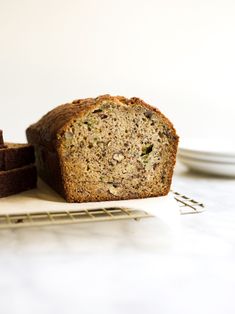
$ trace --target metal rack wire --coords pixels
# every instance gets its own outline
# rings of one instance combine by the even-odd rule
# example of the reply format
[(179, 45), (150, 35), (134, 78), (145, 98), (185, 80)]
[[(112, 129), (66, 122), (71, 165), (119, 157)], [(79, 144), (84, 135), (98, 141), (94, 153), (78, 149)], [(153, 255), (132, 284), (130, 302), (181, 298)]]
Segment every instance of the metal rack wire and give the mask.
[(46, 212), (32, 213), (22, 214), (0, 215), (0, 229), (7, 228), (13, 228), (37, 226), (42, 226), (64, 224), (69, 224), (85, 222), (109, 221), (129, 219), (137, 219), (150, 217), (153, 216), (144, 211), (128, 209), (129, 208), (98, 208), (100, 209), (84, 210), (76, 210), (57, 212)]
[[(28, 213), (14, 214), (4, 215), (0, 215), (0, 229), (9, 228), (31, 227), (34, 226), (43, 226), (63, 224), (71, 224), (85, 222), (110, 221), (131, 219), (138, 220), (144, 218), (154, 217), (147, 212), (140, 210), (136, 210), (127, 208), (119, 207), (114, 208), (101, 208), (89, 210), (74, 210), (57, 212), (53, 212), (47, 211), (48, 212)], [(173, 193), (176, 200), (179, 204), (179, 209), (181, 214), (201, 213), (204, 209), (204, 205), (188, 197), (177, 192), (170, 191)]]
[(181, 215), (192, 214), (200, 213), (204, 211), (205, 209), (204, 204), (186, 196), (177, 192), (173, 191), (170, 192), (173, 193), (175, 199), (178, 203), (179, 204), (180, 212)]

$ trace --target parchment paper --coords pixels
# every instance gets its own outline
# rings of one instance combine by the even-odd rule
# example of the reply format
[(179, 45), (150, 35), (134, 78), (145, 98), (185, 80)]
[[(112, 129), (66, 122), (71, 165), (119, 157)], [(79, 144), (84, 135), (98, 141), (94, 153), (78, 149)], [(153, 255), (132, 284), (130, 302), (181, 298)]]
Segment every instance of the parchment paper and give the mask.
[(47, 211), (54, 212), (69, 210), (78, 210), (113, 207), (124, 207), (134, 209), (143, 210), (162, 219), (168, 223), (174, 223), (178, 221), (179, 213), (179, 208), (171, 193), (167, 196), (161, 197), (131, 200), (113, 201), (85, 203), (68, 203), (59, 195), (41, 180), (38, 180), (38, 188), (0, 199), (0, 214), (11, 214), (28, 213), (43, 212)]

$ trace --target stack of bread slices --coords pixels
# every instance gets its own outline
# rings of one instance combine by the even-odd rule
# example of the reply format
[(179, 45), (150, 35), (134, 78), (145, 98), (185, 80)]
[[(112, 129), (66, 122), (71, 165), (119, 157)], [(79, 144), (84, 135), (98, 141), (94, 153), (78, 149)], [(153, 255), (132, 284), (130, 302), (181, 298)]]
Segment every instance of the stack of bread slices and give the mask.
[(18, 193), (27, 190), (31, 189), (36, 187), (37, 183), (37, 173), (36, 168), (34, 164), (35, 161), (34, 148), (31, 144), (26, 144), (4, 143), (2, 131), (0, 129), (0, 197), (4, 197)]

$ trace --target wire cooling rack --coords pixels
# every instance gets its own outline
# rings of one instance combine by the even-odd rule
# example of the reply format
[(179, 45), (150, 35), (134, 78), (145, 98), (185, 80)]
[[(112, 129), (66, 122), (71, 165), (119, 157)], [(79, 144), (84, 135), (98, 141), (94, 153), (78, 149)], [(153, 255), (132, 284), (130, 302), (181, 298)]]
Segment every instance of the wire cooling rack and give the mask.
[[(56, 212), (46, 212), (13, 214), (5, 215), (0, 215), (0, 229), (9, 228), (31, 227), (34, 226), (43, 226), (63, 224), (71, 224), (85, 222), (110, 221), (131, 219), (138, 220), (144, 218), (154, 217), (147, 212), (142, 210), (138, 210), (120, 207), (114, 207), (112, 208), (101, 208), (89, 210), (75, 210)], [(181, 214), (186, 214), (199, 213), (204, 210), (204, 205), (184, 195), (177, 192), (171, 191), (179, 205), (179, 209)]]

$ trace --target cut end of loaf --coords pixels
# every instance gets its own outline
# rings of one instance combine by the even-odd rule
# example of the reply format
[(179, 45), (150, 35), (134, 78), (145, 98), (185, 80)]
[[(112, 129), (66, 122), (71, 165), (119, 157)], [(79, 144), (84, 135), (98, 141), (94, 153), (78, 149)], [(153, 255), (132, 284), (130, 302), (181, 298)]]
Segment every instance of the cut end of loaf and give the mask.
[(88, 106), (82, 115), (68, 121), (62, 129), (57, 133), (58, 144), (57, 148), (59, 157), (62, 177), (54, 180), (62, 180), (63, 194), (68, 202), (80, 202), (113, 200), (130, 199), (161, 196), (165, 195), (169, 192), (177, 150), (178, 138), (172, 125), (160, 112), (136, 98), (130, 99), (119, 97), (103, 96)]

